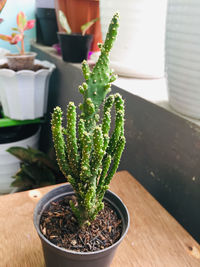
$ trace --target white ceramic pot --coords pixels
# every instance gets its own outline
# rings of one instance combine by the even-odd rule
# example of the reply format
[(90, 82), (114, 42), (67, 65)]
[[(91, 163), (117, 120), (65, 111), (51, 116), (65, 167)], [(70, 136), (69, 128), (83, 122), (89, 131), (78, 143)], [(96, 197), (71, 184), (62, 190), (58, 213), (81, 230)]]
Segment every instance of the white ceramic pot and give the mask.
[(13, 181), (12, 177), (18, 170), (20, 166), (20, 161), (15, 157), (6, 151), (9, 148), (15, 146), (26, 147), (30, 147), (37, 148), (39, 139), (40, 130), (38, 130), (35, 134), (28, 138), (15, 142), (8, 143), (4, 144), (0, 144), (0, 194), (5, 194), (9, 193), (14, 190), (13, 189), (10, 185)]
[[(49, 80), (52, 73), (55, 68), (55, 65), (47, 61), (43, 61), (35, 60), (35, 64), (42, 65), (48, 69), (41, 69), (37, 71), (27, 70), (15, 71), (8, 69), (0, 69), (0, 98), (2, 103), (3, 109), (4, 114), (8, 117), (13, 119), (20, 120), (33, 119), (43, 117), (46, 111), (47, 107), (48, 94)], [(5, 60), (1, 60), (0, 65), (6, 62)]]
[[(10, 52), (9, 50), (2, 48), (0, 48), (0, 60), (5, 59), (6, 59), (5, 55)], [(1, 103), (1, 98), (0, 100), (0, 105)]]
[(169, 0), (169, 3), (167, 19), (166, 46), (166, 68), (168, 79), (168, 83), (169, 103), (172, 108), (178, 112), (184, 115), (198, 119), (200, 119), (200, 46), (200, 0)]
[(120, 14), (120, 24), (118, 37), (112, 49), (110, 58), (112, 67), (114, 68), (115, 72), (121, 75), (126, 76), (142, 78), (156, 78), (163, 77), (164, 75), (165, 55), (164, 57), (165, 33), (166, 12), (167, 4), (167, 0), (128, 0), (124, 1), (118, 0), (100, 0), (100, 14), (103, 38), (104, 39), (110, 21), (113, 15), (118, 10)]

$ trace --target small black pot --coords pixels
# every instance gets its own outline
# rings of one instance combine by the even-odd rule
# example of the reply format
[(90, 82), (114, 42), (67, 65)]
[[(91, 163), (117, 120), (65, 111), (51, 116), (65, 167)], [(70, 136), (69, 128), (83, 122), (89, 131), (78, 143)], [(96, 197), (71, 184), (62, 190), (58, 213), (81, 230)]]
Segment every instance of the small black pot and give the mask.
[(28, 138), (33, 135), (38, 131), (39, 127), (39, 125), (37, 124), (32, 124), (28, 125), (22, 125), (18, 126), (4, 127), (0, 128), (0, 144), (2, 144), (11, 143), (11, 147), (12, 146), (12, 142), (16, 142), (21, 140), (24, 139)]
[(84, 35), (84, 36), (80, 34), (68, 34), (59, 32), (58, 34), (58, 38), (60, 43), (62, 55), (63, 60), (69, 62), (77, 63), (81, 63), (84, 59), (87, 60), (88, 55), (91, 45), (93, 38), (93, 36), (91, 35)]
[(41, 43), (45, 45), (50, 46), (54, 44), (58, 43), (57, 33), (58, 29), (56, 17), (55, 9), (51, 8), (37, 8), (36, 11), (37, 29), (36, 27), (37, 33), (37, 42)]
[(127, 209), (123, 203), (117, 195), (108, 190), (105, 195), (104, 199), (111, 204), (116, 211), (120, 217), (123, 225), (122, 234), (119, 240), (111, 246), (102, 250), (97, 251), (93, 252), (82, 252), (84, 253), (69, 250), (59, 247), (55, 245), (45, 238), (41, 232), (39, 227), (41, 215), (46, 208), (51, 202), (59, 199), (67, 195), (71, 195), (74, 193), (71, 185), (67, 184), (52, 190), (45, 195), (38, 203), (35, 209), (34, 214), (34, 224), (42, 243), (43, 249), (46, 265), (46, 267), (67, 267), (65, 266), (74, 267), (109, 267), (113, 258), (116, 249), (123, 239), (127, 232), (129, 227), (129, 214)]

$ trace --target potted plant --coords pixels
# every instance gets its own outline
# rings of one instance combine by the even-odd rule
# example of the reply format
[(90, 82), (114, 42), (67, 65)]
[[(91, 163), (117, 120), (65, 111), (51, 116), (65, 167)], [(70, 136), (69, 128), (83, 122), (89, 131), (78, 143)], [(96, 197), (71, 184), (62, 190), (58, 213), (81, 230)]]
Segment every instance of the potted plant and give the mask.
[(16, 71), (24, 69), (28, 69), (31, 70), (33, 69), (34, 61), (36, 55), (37, 54), (33, 52), (25, 53), (24, 42), (24, 31), (29, 30), (33, 28), (35, 23), (35, 20), (31, 20), (27, 21), (25, 14), (23, 12), (19, 12), (17, 16), (17, 28), (13, 28), (14, 32), (10, 35), (11, 36), (7, 35), (0, 34), (0, 39), (1, 39), (8, 42), (12, 45), (17, 45), (18, 42), (21, 42), (21, 48), (17, 47), (19, 51), (19, 54), (8, 54), (6, 55), (8, 63), (9, 68), (10, 68)]
[(62, 56), (63, 60), (66, 61), (70, 62), (79, 63), (83, 61), (85, 59), (87, 59), (88, 55), (91, 45), (93, 37), (91, 34), (85, 34), (88, 29), (98, 20), (98, 18), (94, 19), (89, 22), (86, 23), (81, 26), (81, 33), (72, 33), (72, 32), (66, 17), (64, 13), (60, 10), (59, 11), (59, 20), (61, 25), (65, 32), (59, 32), (58, 35), (59, 40), (61, 48)]
[[(79, 33), (81, 25), (83, 25), (86, 21), (90, 21), (94, 18), (96, 18), (100, 16), (99, 7), (99, 0), (55, 0), (55, 6), (57, 18), (59, 32), (63, 32), (63, 28), (60, 23), (58, 17), (58, 13), (61, 9), (67, 18), (73, 33)], [(88, 29), (87, 33), (93, 35), (93, 40), (91, 46), (91, 51), (95, 54), (99, 54), (99, 52), (98, 43), (102, 42), (102, 37), (100, 21), (99, 19), (93, 26)]]
[(63, 182), (65, 182), (65, 179), (56, 163), (55, 154), (46, 155), (45, 153), (37, 149), (30, 147), (26, 148), (19, 146), (12, 146), (6, 151), (20, 160), (20, 167), (17, 171), (12, 177), (14, 179), (10, 186), (16, 188), (16, 191), (20, 191), (29, 190), (44, 186), (51, 185)]
[(58, 43), (58, 39), (57, 35), (58, 29), (56, 17), (55, 7), (54, 0), (36, 0), (36, 30), (37, 42), (49, 46), (51, 46)]
[(43, 117), (46, 111), (48, 94), (48, 85), (49, 79), (55, 67), (55, 65), (45, 61), (34, 60), (36, 54), (31, 52), (27, 54), (24, 50), (24, 31), (33, 28), (34, 24), (34, 20), (27, 21), (26, 17), (22, 11), (17, 16), (17, 28), (12, 28), (15, 32), (11, 34), (11, 36), (0, 34), (0, 39), (16, 45), (21, 41), (21, 48), (19, 48), (19, 54), (9, 54), (5, 55), (8, 60), (0, 60), (0, 96), (5, 116), (18, 120), (33, 119)]
[(10, 147), (15, 146), (28, 147), (37, 148), (39, 143), (40, 129), (39, 124), (33, 124), (29, 125), (22, 125), (18, 126), (4, 127), (0, 128), (0, 194), (5, 194), (10, 193), (14, 190), (11, 184), (13, 181), (12, 176), (16, 173), (20, 166), (20, 160), (16, 158), (7, 151)]
[[(83, 103), (79, 105), (81, 112), (77, 126), (76, 123), (76, 107), (73, 102), (69, 102), (67, 110), (67, 123), (66, 130), (62, 125), (62, 112), (60, 108), (56, 107), (52, 115), (52, 133), (59, 166), (61, 170), (71, 185), (68, 184), (57, 188), (51, 191), (42, 198), (38, 203), (34, 213), (34, 223), (37, 231), (42, 242), (46, 264), (47, 267), (54, 266), (95, 267), (102, 267), (109, 266), (113, 257), (114, 252), (128, 230), (129, 222), (129, 217), (127, 209), (119, 198), (108, 190), (110, 182), (118, 167), (125, 144), (124, 129), (124, 99), (118, 94), (106, 96), (110, 91), (111, 83), (117, 78), (109, 67), (109, 53), (117, 34), (119, 16), (117, 12), (113, 17), (109, 29), (104, 45), (99, 45), (101, 52), (100, 58), (91, 72), (88, 65), (85, 60), (82, 65), (83, 74), (86, 81), (79, 88), (81, 94), (83, 94)], [(114, 104), (116, 113), (115, 126), (110, 139), (109, 137), (110, 126), (111, 120), (111, 109)], [(100, 120), (99, 108), (104, 100), (103, 115), (101, 123)], [(76, 126), (78, 130), (78, 139), (76, 136)], [(67, 139), (67, 143), (65, 145), (65, 135)]]

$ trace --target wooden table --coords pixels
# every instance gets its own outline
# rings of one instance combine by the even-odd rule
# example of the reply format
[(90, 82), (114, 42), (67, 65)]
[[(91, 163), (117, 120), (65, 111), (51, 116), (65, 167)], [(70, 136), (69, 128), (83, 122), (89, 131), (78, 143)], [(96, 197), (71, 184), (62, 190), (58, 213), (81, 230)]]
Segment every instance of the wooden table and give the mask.
[[(200, 266), (200, 246), (166, 210), (126, 171), (122, 171), (117, 173), (113, 179), (111, 185), (111, 190), (119, 195), (126, 205), (130, 213), (131, 221), (129, 232), (118, 249), (115, 257), (111, 266), (114, 267), (127, 267), (131, 266), (140, 267), (195, 267)], [(40, 241), (34, 228), (33, 221), (33, 211), (36, 204), (43, 195), (56, 186), (52, 186), (39, 189), (9, 195), (1, 196), (0, 201), (0, 262), (0, 267), (44, 267), (44, 261)]]

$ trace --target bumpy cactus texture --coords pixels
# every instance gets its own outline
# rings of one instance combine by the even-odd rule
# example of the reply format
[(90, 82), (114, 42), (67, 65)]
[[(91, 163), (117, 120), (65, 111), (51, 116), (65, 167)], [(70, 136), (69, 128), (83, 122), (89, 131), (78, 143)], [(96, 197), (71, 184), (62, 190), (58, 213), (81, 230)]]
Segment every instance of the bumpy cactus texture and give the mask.
[[(109, 27), (105, 42), (99, 46), (102, 51), (97, 63), (91, 72), (86, 60), (82, 64), (82, 69), (85, 81), (78, 89), (83, 96), (83, 103), (78, 106), (82, 112), (77, 123), (76, 105), (70, 101), (67, 107), (67, 127), (62, 127), (62, 111), (60, 107), (56, 107), (52, 115), (52, 133), (59, 166), (61, 170), (73, 187), (76, 197), (76, 203), (70, 202), (71, 207), (81, 227), (90, 223), (104, 206), (102, 201), (106, 190), (108, 189), (110, 182), (118, 167), (125, 144), (124, 129), (124, 102), (121, 96), (118, 94), (106, 96), (110, 91), (111, 83), (117, 78), (109, 67), (109, 53), (116, 38), (119, 22), (119, 16), (117, 12), (113, 17)], [(111, 110), (114, 105), (115, 109), (115, 126), (110, 138), (109, 136), (111, 120)], [(103, 114), (100, 120), (99, 109), (103, 102)]]

